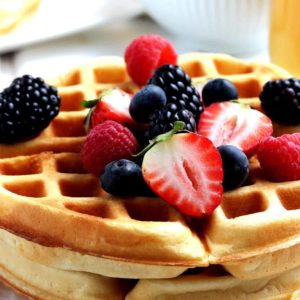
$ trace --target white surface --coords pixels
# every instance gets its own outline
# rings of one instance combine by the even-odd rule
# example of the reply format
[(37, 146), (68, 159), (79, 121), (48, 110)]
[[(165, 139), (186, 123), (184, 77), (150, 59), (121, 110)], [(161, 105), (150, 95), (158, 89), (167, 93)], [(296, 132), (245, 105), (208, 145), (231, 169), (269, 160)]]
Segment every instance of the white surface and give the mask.
[(69, 0), (43, 0), (37, 12), (32, 18), (25, 22), (15, 30), (8, 34), (0, 36), (0, 53), (10, 51), (39, 42), (67, 35), (85, 31), (113, 20), (119, 20), (139, 14), (142, 8), (138, 0), (129, 0), (125, 1), (111, 0), (102, 0), (98, 1), (92, 0), (77, 1)]
[(198, 48), (203, 51), (210, 52), (227, 52), (235, 55), (248, 54), (254, 51), (263, 51), (267, 46), (270, 0), (190, 0), (162, 0), (158, 1), (148, 0), (141, 0), (146, 9), (155, 20), (165, 28), (174, 33), (186, 38), (192, 39), (198, 43)]

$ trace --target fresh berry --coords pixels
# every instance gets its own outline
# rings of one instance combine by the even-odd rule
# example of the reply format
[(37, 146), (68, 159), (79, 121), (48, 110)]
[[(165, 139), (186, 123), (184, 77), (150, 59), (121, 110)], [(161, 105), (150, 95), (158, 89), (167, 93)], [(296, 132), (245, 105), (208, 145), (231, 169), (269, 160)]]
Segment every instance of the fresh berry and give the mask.
[(42, 78), (35, 78), (29, 75), (25, 75), (14, 79), (10, 86), (4, 89), (0, 94), (0, 143), (11, 143), (34, 137), (47, 127), (53, 118), (58, 114), (60, 106), (60, 98), (55, 87), (47, 85)]
[(150, 120), (149, 126), (145, 133), (145, 140), (148, 141), (163, 133), (170, 131), (174, 126), (175, 121), (183, 121), (185, 124), (184, 129), (193, 132), (197, 132), (197, 125), (193, 114), (189, 111), (185, 109), (177, 111), (176, 109), (171, 109), (175, 106), (173, 104), (169, 104), (161, 110), (157, 110), (155, 113), (151, 115)]
[(167, 99), (164, 91), (160, 87), (155, 85), (151, 84), (147, 85), (141, 90), (134, 95), (130, 104), (129, 109), (130, 114), (134, 120), (138, 122), (145, 123), (149, 122), (149, 118), (155, 111), (160, 109), (165, 106)]
[(161, 36), (153, 34), (146, 34), (140, 36), (133, 40), (130, 44), (126, 49), (125, 54), (125, 60), (128, 73), (135, 83), (139, 85), (145, 85), (149, 79), (152, 75), (155, 69), (165, 64), (176, 64), (177, 58), (177, 54), (174, 48), (170, 42)]
[(300, 80), (292, 78), (290, 79), (270, 81), (265, 84), (262, 91), (260, 95), (261, 105), (264, 111), (270, 118), (272, 120), (279, 123), (294, 125), (300, 124)]
[(204, 104), (206, 107), (216, 102), (220, 102), (238, 99), (238, 93), (236, 88), (234, 84), (230, 81), (226, 79), (221, 78), (217, 78), (207, 82), (204, 86), (202, 90), (202, 100)]
[(222, 102), (218, 103), (214, 103), (207, 107), (201, 117), (198, 126), (198, 133), (210, 139), (216, 147), (228, 144), (236, 146), (249, 156), (255, 153), (258, 145), (264, 138), (271, 135), (273, 129), (271, 120), (265, 115), (257, 110), (252, 109), (247, 105), (231, 102)]
[(243, 185), (247, 179), (249, 174), (249, 164), (248, 159), (244, 152), (238, 148), (234, 146), (230, 145), (222, 145), (217, 148), (221, 156), (222, 160), (223, 169), (224, 173), (223, 186), (225, 190), (230, 190), (234, 189)]
[(129, 128), (136, 127), (136, 123), (131, 117), (129, 113), (129, 107), (131, 100), (132, 96), (129, 94), (121, 90), (116, 88), (117, 89), (110, 89), (103, 92), (100, 97), (94, 100), (83, 101), (82, 103), (85, 108), (91, 108), (85, 120), (85, 126), (87, 130), (93, 128), (97, 125), (107, 120), (112, 120), (117, 122)]
[[(183, 71), (181, 67), (172, 65), (165, 65), (156, 70), (149, 82), (152, 84), (159, 86), (164, 90), (167, 98), (167, 105), (161, 112), (157, 111), (150, 118), (149, 127), (145, 134), (146, 139), (152, 139), (159, 134), (164, 133), (173, 128), (174, 120), (178, 118), (183, 121), (190, 124), (191, 130), (193, 130), (193, 124), (198, 122), (200, 114), (203, 112), (203, 108), (200, 96), (196, 89), (192, 86), (190, 77)], [(188, 110), (191, 113), (187, 113)], [(183, 119), (180, 119), (182, 115)]]
[(134, 136), (129, 129), (114, 121), (109, 120), (95, 126), (88, 134), (84, 142), (81, 154), (84, 167), (88, 172), (98, 176), (100, 175), (106, 165), (112, 161), (120, 159), (130, 159), (132, 155), (138, 151), (138, 144)]
[(300, 133), (296, 133), (292, 134), (286, 134), (276, 138), (274, 137), (269, 137), (264, 140), (260, 145), (258, 149), (257, 156), (261, 166), (266, 175), (273, 181), (279, 182), (283, 181), (300, 180)]
[(137, 164), (132, 161), (125, 159), (121, 159), (109, 163), (105, 167), (100, 177), (100, 181), (103, 189), (107, 192), (114, 195), (123, 196), (147, 196), (152, 195), (152, 191), (148, 187), (143, 178), (141, 168)]
[(221, 157), (218, 151), (208, 139), (195, 133), (178, 133), (167, 139), (156, 144), (149, 150), (145, 154), (142, 166), (142, 171), (145, 181), (156, 194), (186, 215), (194, 217), (200, 217), (211, 214), (212, 212), (221, 202), (223, 173)]

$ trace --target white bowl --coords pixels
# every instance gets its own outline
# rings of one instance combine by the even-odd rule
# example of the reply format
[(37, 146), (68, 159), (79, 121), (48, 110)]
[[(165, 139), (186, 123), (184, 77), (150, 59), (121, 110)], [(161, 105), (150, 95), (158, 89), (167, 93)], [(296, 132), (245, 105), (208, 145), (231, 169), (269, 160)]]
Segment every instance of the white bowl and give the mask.
[(163, 27), (169, 31), (181, 37), (197, 42), (198, 50), (214, 52), (226, 52), (232, 54), (256, 53), (267, 49), (270, 0), (158, 0), (141, 0), (148, 14)]

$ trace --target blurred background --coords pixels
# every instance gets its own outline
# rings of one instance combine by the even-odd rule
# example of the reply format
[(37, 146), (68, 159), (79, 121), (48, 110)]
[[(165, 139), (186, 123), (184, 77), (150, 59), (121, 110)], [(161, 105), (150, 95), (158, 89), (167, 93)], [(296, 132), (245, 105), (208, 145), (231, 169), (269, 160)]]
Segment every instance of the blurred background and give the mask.
[(27, 73), (48, 78), (56, 75), (91, 58), (104, 55), (123, 55), (125, 48), (134, 37), (144, 33), (155, 33), (163, 35), (171, 41), (179, 53), (194, 51), (217, 52), (229, 53), (240, 58), (275, 62), (287, 68), (297, 75), (297, 55), (298, 25), (300, 18), (296, 15), (300, 4), (298, 0), (159, 0), (104, 0), (100, 1), (88, 0), (81, 1), (63, 0), (0, 0), (0, 88), (6, 85), (13, 77)]

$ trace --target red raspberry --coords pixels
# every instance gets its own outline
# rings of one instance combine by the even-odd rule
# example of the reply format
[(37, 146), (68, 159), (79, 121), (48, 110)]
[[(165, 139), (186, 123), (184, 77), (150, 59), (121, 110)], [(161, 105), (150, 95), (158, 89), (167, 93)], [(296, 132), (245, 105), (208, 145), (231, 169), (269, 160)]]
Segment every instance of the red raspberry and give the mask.
[(146, 34), (140, 36), (133, 40), (130, 44), (126, 49), (125, 54), (125, 58), (128, 74), (130, 75), (134, 82), (140, 85), (145, 85), (152, 75), (155, 69), (165, 64), (176, 64), (177, 58), (177, 54), (174, 48), (170, 42), (164, 38), (158, 35), (150, 34)]
[(114, 121), (108, 120), (94, 127), (87, 136), (84, 142), (81, 154), (84, 167), (90, 173), (99, 176), (102, 171), (107, 164), (115, 160), (124, 159), (130, 159), (132, 154), (136, 153), (138, 150), (138, 144), (136, 139), (129, 129)]
[(281, 136), (277, 138), (271, 137), (266, 138), (260, 145), (257, 154), (258, 159), (262, 168), (268, 177), (272, 180), (278, 182), (283, 181), (300, 180), (300, 133), (296, 133), (292, 134), (286, 134)]

